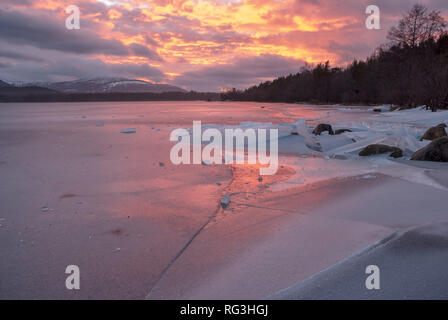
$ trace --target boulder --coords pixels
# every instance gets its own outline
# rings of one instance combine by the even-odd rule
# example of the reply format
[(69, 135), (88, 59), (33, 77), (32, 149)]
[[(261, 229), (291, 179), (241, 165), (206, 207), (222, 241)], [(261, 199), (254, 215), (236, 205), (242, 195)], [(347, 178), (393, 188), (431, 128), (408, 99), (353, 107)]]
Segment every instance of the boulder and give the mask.
[(448, 137), (442, 137), (433, 141), (425, 147), (415, 152), (411, 158), (411, 160), (422, 161), (446, 162), (448, 162)]
[(334, 133), (331, 125), (329, 124), (320, 124), (313, 130), (313, 134), (317, 135), (321, 135), (322, 132), (329, 131), (327, 132), (331, 135), (334, 135)]
[(391, 106), (380, 106), (373, 108), (372, 112), (373, 111), (378, 113), (391, 111)]
[(426, 140), (430, 140), (432, 141), (441, 137), (447, 136), (446, 130), (444, 129), (448, 126), (444, 123), (442, 123), (438, 125), (427, 130), (423, 136), (422, 135), (421, 141)]
[(352, 130), (348, 129), (339, 129), (335, 131), (335, 135), (337, 135), (341, 134), (345, 132), (352, 132)]
[(391, 153), (390, 156), (394, 158), (398, 158), (403, 156), (403, 151), (399, 148), (381, 144), (373, 144), (367, 146), (362, 150), (359, 152), (359, 156), (367, 156), (381, 154), (387, 153)]

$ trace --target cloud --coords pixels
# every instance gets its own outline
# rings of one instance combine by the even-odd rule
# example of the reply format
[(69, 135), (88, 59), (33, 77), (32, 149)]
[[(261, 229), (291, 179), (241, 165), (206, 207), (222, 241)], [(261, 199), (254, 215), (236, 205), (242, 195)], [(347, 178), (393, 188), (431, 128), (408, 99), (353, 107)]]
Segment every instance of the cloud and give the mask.
[(4, 80), (48, 81), (58, 81), (71, 80), (83, 78), (114, 77), (137, 78), (151, 79), (156, 82), (163, 82), (166, 77), (162, 71), (145, 63), (107, 63), (99, 59), (89, 59), (77, 56), (59, 58), (55, 56), (44, 63), (33, 63), (28, 61), (17, 64), (9, 64), (5, 66), (2, 71), (2, 76)]
[(144, 57), (151, 60), (162, 61), (161, 57), (154, 51), (141, 44), (133, 43), (128, 47), (118, 40), (112, 39), (104, 39), (91, 30), (83, 27), (79, 30), (69, 30), (65, 28), (65, 22), (54, 18), (46, 12), (39, 11), (38, 13), (31, 14), (17, 10), (0, 10), (0, 35), (1, 39), (14, 43), (32, 45), (39, 48), (48, 49), (71, 53), (82, 54), (98, 54), (122, 56), (134, 55), (140, 57)]
[(57, 20), (45, 12), (40, 11), (37, 13), (31, 14), (16, 10), (0, 10), (0, 38), (14, 43), (31, 45), (42, 48), (72, 53), (87, 54), (102, 54), (124, 56), (129, 54), (128, 49), (119, 41), (112, 39), (104, 39), (85, 29), (73, 31), (65, 29), (65, 22)]
[(371, 46), (370, 46), (364, 42), (357, 41), (348, 43), (341, 43), (331, 40), (330, 39), (328, 46), (326, 47), (328, 50), (337, 54), (340, 60), (335, 63), (341, 62), (339, 63), (350, 62), (354, 60), (366, 55), (366, 53), (373, 53)]
[(0, 58), (3, 58), (17, 60), (22, 60), (40, 62), (44, 61), (44, 59), (25, 53), (23, 53), (19, 51), (10, 50), (5, 48), (7, 46), (3, 45), (0, 49)]
[(137, 43), (132, 43), (129, 47), (134, 55), (137, 56), (141, 57), (145, 57), (151, 60), (158, 61), (163, 61), (163, 60), (158, 54), (156, 51), (152, 50), (145, 46)]
[[(76, 0), (81, 12), (81, 30), (69, 30), (65, 29), (66, 7), (74, 2), (70, 0), (16, 0), (12, 1), (0, 1), (0, 63), (2, 67), (2, 77), (18, 80), (44, 80), (37, 78), (53, 79), (109, 75), (114, 76), (125, 74), (131, 78), (141, 78), (172, 83), (196, 90), (217, 90), (222, 87), (247, 87), (278, 76), (296, 72), (303, 62), (317, 63), (328, 60), (334, 65), (344, 65), (356, 58), (364, 58), (373, 53), (378, 46), (386, 41), (387, 32), (414, 3), (407, 0), (375, 0), (381, 11), (381, 30), (367, 30), (365, 26), (365, 9), (371, 2), (367, 0), (200, 0), (122, 0), (118, 1)], [(424, 4), (431, 9), (442, 10), (447, 18), (448, 1), (444, 0), (424, 0)]]
[(215, 66), (204, 67), (198, 70), (184, 73), (174, 81), (175, 85), (190, 87), (204, 91), (218, 91), (222, 88), (244, 88), (263, 81), (292, 73), (298, 72), (300, 67), (304, 65), (304, 61), (284, 57), (275, 55), (260, 55), (260, 56), (240, 58), (233, 63)]

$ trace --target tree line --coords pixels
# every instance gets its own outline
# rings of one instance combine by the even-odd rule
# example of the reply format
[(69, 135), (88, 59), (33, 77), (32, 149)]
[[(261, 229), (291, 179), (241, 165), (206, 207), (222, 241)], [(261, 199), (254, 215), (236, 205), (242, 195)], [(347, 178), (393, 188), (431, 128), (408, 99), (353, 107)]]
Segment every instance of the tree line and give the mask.
[(63, 93), (44, 88), (34, 87), (0, 88), (0, 102), (91, 102), (124, 101), (196, 101), (200, 100), (207, 101), (219, 101), (220, 97), (219, 93), (195, 92), (196, 91), (184, 92), (168, 92), (158, 93), (136, 92), (128, 92), (122, 93), (118, 92), (104, 93)]
[(388, 43), (376, 49), (375, 53), (365, 60), (356, 60), (344, 68), (331, 66), (329, 61), (312, 66), (306, 64), (297, 74), (292, 74), (259, 84), (242, 91), (234, 89), (220, 95), (222, 100), (227, 100), (275, 102), (343, 103), (348, 104), (379, 104), (384, 103), (397, 105), (401, 107), (413, 107), (419, 105), (425, 105), (433, 111), (448, 107), (448, 34), (446, 30), (447, 24), (439, 11), (429, 11), (424, 5), (416, 4), (411, 10), (404, 15), (397, 25), (388, 32)]

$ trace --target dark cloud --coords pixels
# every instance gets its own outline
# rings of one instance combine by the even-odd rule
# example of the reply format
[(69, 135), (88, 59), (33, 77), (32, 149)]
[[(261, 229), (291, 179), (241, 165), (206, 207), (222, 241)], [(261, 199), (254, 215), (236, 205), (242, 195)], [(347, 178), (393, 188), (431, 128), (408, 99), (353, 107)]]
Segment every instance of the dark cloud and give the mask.
[(132, 43), (129, 47), (134, 55), (147, 58), (151, 60), (158, 61), (163, 61), (163, 59), (159, 56), (157, 52), (153, 50), (151, 50), (147, 47), (143, 45), (135, 43)]
[(205, 67), (198, 70), (184, 73), (173, 82), (180, 86), (186, 86), (195, 90), (210, 91), (218, 91), (222, 88), (236, 87), (237, 88), (245, 88), (254, 84), (288, 74), (297, 72), (304, 63), (303, 61), (284, 57), (276, 55), (262, 55), (258, 56), (237, 59), (234, 64), (229, 64)]
[(113, 77), (140, 78), (150, 79), (157, 82), (162, 82), (165, 78), (164, 73), (158, 69), (147, 64), (119, 63), (121, 64), (106, 63), (99, 59), (90, 59), (77, 56), (70, 56), (58, 57), (54, 55), (44, 63), (34, 63), (27, 61), (17, 64), (11, 64), (6, 66), (2, 71), (1, 80), (46, 81), (57, 81), (72, 80), (82, 78)]
[(156, 47), (159, 47), (160, 45), (155, 39), (150, 36), (146, 34), (144, 34), (145, 43), (148, 45)]
[(86, 28), (82, 25), (81, 30), (67, 30), (65, 27), (65, 21), (58, 20), (51, 16), (46, 12), (40, 11), (34, 15), (17, 10), (4, 10), (0, 9), (0, 37), (4, 40), (14, 43), (31, 45), (41, 48), (79, 54), (98, 54), (122, 56), (135, 55), (157, 61), (162, 61), (161, 57), (154, 51), (142, 45), (135, 43), (128, 47), (117, 40), (109, 39), (103, 39), (91, 30)]
[[(14, 0), (14, 6), (28, 6), (32, 5), (33, 1), (34, 0)], [(6, 3), (10, 1), (5, 0), (1, 0), (0, 3), (3, 1)]]
[(4, 44), (0, 49), (0, 57), (5, 58), (16, 60), (22, 60), (40, 62), (45, 61), (42, 58), (25, 53), (21, 53), (23, 52), (9, 50), (4, 48)]
[(100, 54), (124, 56), (129, 55), (129, 50), (119, 41), (100, 38), (93, 32), (81, 27), (81, 30), (66, 30), (64, 21), (57, 20), (46, 12), (41, 11), (34, 15), (17, 10), (4, 10), (0, 9), (0, 37), (5, 40), (15, 43), (32, 45), (41, 48), (49, 49), (66, 52), (82, 54)]

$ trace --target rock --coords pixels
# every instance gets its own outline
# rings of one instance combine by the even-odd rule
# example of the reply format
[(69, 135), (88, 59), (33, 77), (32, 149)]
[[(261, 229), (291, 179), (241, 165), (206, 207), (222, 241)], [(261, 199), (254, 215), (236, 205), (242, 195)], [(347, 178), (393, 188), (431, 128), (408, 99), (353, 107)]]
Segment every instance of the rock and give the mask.
[(121, 133), (127, 134), (131, 134), (136, 133), (136, 129), (134, 128), (125, 128), (127, 129), (123, 129), (122, 128)]
[(411, 160), (422, 161), (446, 162), (448, 162), (448, 137), (442, 137), (433, 141), (425, 147), (415, 152), (411, 158)]
[(327, 131), (330, 135), (334, 135), (334, 133), (331, 125), (327, 124), (320, 124), (313, 130), (313, 134), (317, 135), (321, 135), (322, 132), (326, 132)]
[(348, 129), (339, 129), (335, 131), (335, 135), (337, 135), (347, 132), (352, 132), (352, 130)]
[(374, 144), (366, 146), (363, 150), (359, 151), (359, 156), (367, 156), (374, 155), (378, 154), (391, 153), (390, 156), (394, 158), (398, 158), (403, 156), (403, 152), (400, 148), (396, 147), (392, 147), (387, 145), (379, 144)]
[(223, 198), (222, 198), (220, 202), (223, 209), (226, 209), (230, 203), (231, 201), (230, 197), (228, 193), (227, 192)]
[(371, 110), (374, 112), (380, 113), (383, 112), (391, 111), (391, 106), (378, 106), (380, 107), (376, 107)]
[(421, 141), (426, 140), (430, 140), (432, 141), (441, 137), (447, 136), (446, 130), (444, 129), (448, 126), (444, 123), (442, 123), (438, 125), (427, 130), (423, 136), (422, 135)]

